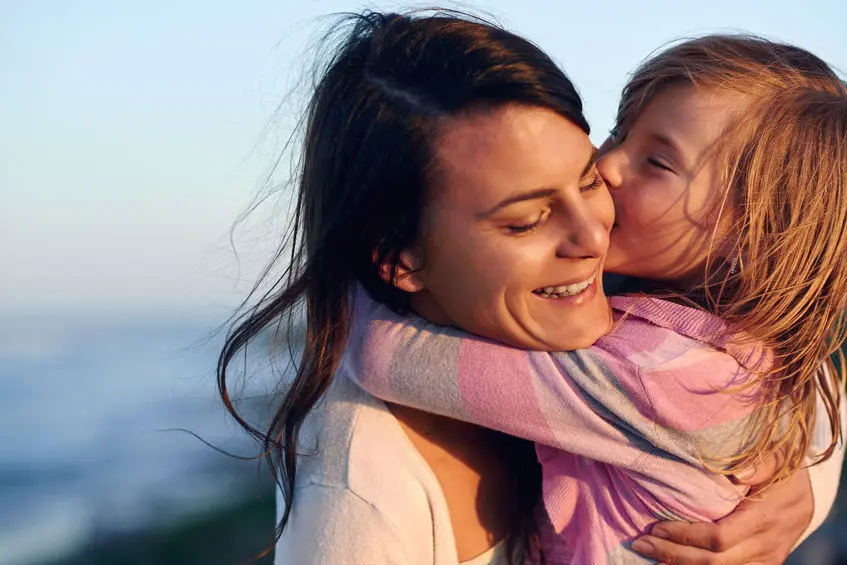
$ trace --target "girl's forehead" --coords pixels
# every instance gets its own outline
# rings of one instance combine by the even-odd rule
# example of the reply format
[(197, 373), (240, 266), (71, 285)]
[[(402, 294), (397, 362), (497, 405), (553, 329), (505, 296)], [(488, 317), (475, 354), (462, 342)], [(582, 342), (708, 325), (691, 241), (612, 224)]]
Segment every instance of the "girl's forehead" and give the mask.
[(731, 121), (746, 105), (742, 94), (727, 91), (694, 87), (689, 85), (677, 85), (663, 90), (655, 95), (633, 120), (631, 128), (638, 131), (640, 136), (652, 138), (657, 141), (673, 147), (690, 158), (694, 159), (707, 148), (717, 142)]
[(654, 120), (661, 120), (674, 123), (692, 124), (703, 118), (729, 116), (733, 111), (743, 104), (743, 95), (731, 91), (687, 85), (673, 85), (661, 89), (654, 93), (650, 100), (639, 112), (634, 121), (639, 121), (648, 116)]

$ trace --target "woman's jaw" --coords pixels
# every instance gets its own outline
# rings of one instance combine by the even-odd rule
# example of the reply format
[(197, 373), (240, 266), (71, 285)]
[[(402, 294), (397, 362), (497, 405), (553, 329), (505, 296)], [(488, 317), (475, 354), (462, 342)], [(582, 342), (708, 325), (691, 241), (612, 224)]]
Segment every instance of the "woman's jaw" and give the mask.
[(477, 296), (468, 296), (455, 287), (447, 298), (443, 288), (423, 289), (411, 296), (412, 309), (420, 316), (436, 324), (451, 326), (520, 348), (543, 351), (565, 351), (587, 347), (608, 332), (611, 324), (611, 314), (604, 291), (599, 263), (596, 270), (582, 280), (560, 284), (545, 284), (539, 287), (526, 286), (521, 289), (506, 288), (502, 293), (489, 292), (485, 288)]

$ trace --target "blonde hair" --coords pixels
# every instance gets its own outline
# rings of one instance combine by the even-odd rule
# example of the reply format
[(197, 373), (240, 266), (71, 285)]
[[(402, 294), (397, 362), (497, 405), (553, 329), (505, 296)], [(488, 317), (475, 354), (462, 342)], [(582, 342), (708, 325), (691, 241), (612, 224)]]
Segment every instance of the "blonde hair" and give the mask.
[[(733, 331), (764, 344), (774, 358), (768, 369), (754, 371), (754, 383), (767, 396), (748, 449), (722, 462), (719, 471), (729, 474), (776, 449), (785, 456), (770, 484), (789, 476), (802, 466), (813, 436), (818, 394), (823, 400), (833, 440), (817, 461), (829, 458), (840, 436), (839, 404), (844, 384), (844, 357), (840, 349), (845, 337), (845, 301), (847, 297), (847, 86), (819, 57), (799, 48), (745, 35), (711, 35), (679, 43), (641, 64), (623, 91), (616, 127), (624, 135), (648, 103), (669, 87), (686, 85), (715, 92), (742, 94), (735, 117), (715, 148), (723, 190), (714, 225), (725, 221), (728, 207), (733, 209), (735, 248), (727, 258), (715, 256), (719, 246), (726, 244), (712, 237), (703, 282), (682, 294), (699, 297), (698, 303), (729, 323)], [(733, 268), (726, 267), (734, 256)]]

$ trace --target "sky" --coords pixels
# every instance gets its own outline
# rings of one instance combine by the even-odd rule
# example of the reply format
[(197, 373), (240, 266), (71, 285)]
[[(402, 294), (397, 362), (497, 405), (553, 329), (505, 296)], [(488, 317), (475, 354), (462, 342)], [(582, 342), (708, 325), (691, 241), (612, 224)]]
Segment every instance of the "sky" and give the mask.
[[(391, 2), (260, 0), (120, 0), (0, 0), (0, 313), (103, 312), (167, 312), (175, 315), (226, 312), (239, 302), (270, 255), (288, 219), (282, 206), (264, 205), (231, 230), (260, 192), (297, 116), (305, 91), (295, 88), (313, 58), (310, 47), (332, 13), (364, 9), (399, 10), (422, 4)], [(436, 4), (487, 15), (538, 44), (558, 62), (580, 89), (596, 144), (608, 133), (626, 74), (654, 50), (674, 39), (713, 31), (747, 31), (804, 46), (837, 68), (847, 70), (847, 2), (834, 0), (799, 3), (795, 0), (613, 1), (481, 0)]]

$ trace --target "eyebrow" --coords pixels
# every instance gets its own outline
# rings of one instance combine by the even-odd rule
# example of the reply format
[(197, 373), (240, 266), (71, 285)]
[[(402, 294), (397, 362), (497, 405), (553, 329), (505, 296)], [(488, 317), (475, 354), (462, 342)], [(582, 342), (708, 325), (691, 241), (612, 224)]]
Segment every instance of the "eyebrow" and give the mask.
[[(488, 217), (505, 208), (516, 203), (550, 197), (556, 193), (559, 189), (549, 188), (544, 188), (514, 195), (506, 198), (488, 210), (476, 215), (481, 219)], [(597, 163), (599, 153), (597, 147), (592, 147), (592, 152), (580, 176), (580, 180), (589, 174)]]
[(599, 157), (599, 151), (597, 147), (592, 147), (592, 152), (580, 176), (580, 179), (584, 178), (593, 169), (597, 162)]
[(682, 154), (679, 146), (673, 139), (663, 134), (654, 132), (649, 135), (654, 139), (654, 140), (662, 144), (667, 146), (679, 154)]

